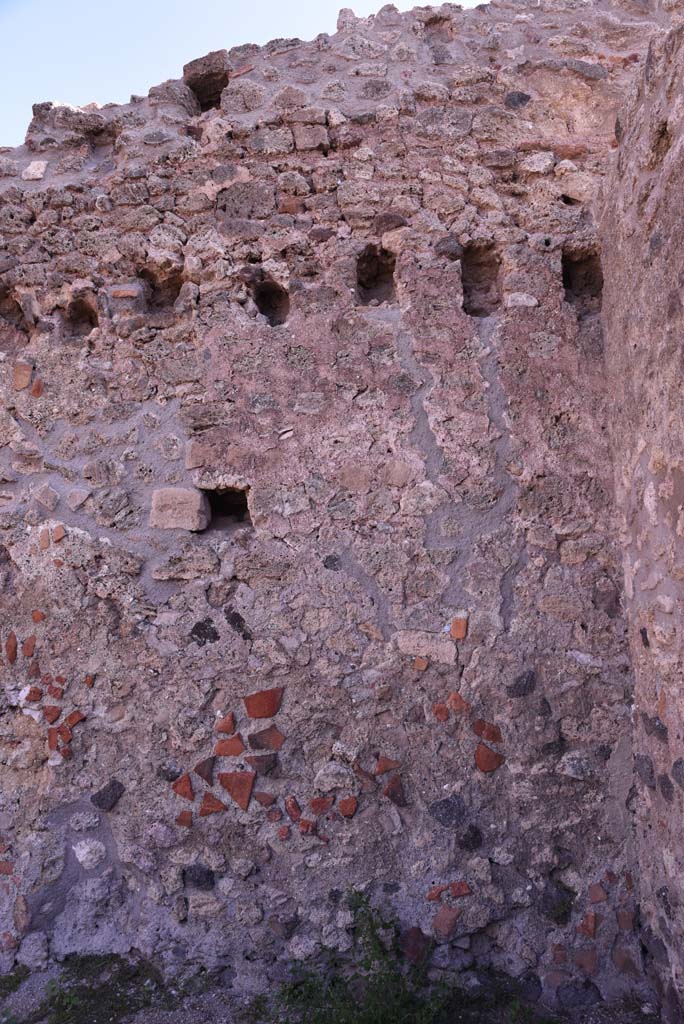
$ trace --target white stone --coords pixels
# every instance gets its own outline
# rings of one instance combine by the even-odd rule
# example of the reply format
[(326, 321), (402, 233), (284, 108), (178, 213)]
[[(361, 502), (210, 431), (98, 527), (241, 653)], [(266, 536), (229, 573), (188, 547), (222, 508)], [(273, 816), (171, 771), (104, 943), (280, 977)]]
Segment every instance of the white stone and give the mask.
[(102, 862), (106, 855), (106, 849), (103, 843), (97, 840), (89, 839), (85, 839), (76, 843), (73, 848), (75, 854), (78, 861), (85, 870), (93, 870)]
[(539, 306), (539, 301), (534, 297), (526, 293), (515, 292), (509, 294), (505, 300), (505, 305), (508, 309), (525, 307), (532, 308)]
[(553, 172), (555, 165), (555, 158), (553, 152), (538, 152), (527, 157), (520, 163), (520, 169), (523, 173), (544, 175)]
[(22, 172), (21, 176), (24, 181), (42, 180), (47, 170), (48, 162), (46, 161), (32, 161)]
[(150, 526), (162, 529), (180, 529), (197, 532), (206, 529), (211, 519), (210, 505), (206, 494), (198, 489), (188, 488), (163, 488), (153, 491), (150, 515)]

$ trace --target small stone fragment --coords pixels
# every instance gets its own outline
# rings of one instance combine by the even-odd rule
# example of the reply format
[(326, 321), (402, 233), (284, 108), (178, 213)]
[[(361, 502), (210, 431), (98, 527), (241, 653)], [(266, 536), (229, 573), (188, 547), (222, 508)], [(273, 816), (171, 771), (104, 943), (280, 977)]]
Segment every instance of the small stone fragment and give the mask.
[(389, 780), (387, 784), (383, 790), (383, 794), (394, 803), (397, 807), (407, 807), (407, 802), (400, 776), (394, 775)]
[(111, 779), (104, 787), (91, 796), (91, 802), (99, 809), (108, 812), (112, 811), (123, 795), (125, 791), (124, 785), (117, 779)]
[(22, 180), (27, 181), (33, 181), (42, 180), (45, 175), (47, 169), (48, 163), (47, 161), (37, 160), (31, 162), (22, 170), (21, 175)]

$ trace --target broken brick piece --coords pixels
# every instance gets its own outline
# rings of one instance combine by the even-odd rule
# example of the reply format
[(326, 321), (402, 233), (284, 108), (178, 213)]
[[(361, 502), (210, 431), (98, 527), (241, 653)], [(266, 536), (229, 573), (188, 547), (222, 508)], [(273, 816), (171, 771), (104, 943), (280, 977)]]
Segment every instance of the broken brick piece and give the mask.
[(451, 621), (450, 630), (450, 635), (453, 640), (462, 640), (466, 638), (468, 629), (468, 616), (457, 616)]
[(383, 791), (384, 795), (394, 803), (397, 807), (406, 807), (407, 803), (402, 783), (399, 776), (393, 775), (389, 780)]
[(285, 741), (285, 737), (274, 724), (264, 729), (250, 735), (248, 739), (249, 746), (253, 749), (260, 750), (267, 749), (277, 751), (281, 749)]
[(0, 861), (0, 875), (11, 875), (13, 870), (11, 862), (7, 861)]
[(279, 841), (287, 841), (290, 837), (290, 827), (286, 825), (279, 828), (277, 833)]
[(378, 776), (379, 775), (385, 774), (393, 770), (400, 768), (401, 763), (384, 756), (379, 756), (374, 769), (374, 775)]
[(446, 702), (449, 709), (455, 713), (469, 713), (471, 706), (458, 692), (454, 691), (448, 695)]
[(40, 550), (47, 550), (50, 544), (50, 536), (48, 528), (42, 528), (39, 532), (39, 546)]
[(288, 815), (293, 822), (297, 822), (301, 817), (301, 810), (297, 800), (294, 796), (291, 795), (285, 798), (285, 809)]
[(432, 902), (439, 901), (442, 895), (449, 887), (448, 885), (433, 885), (428, 891), (426, 895), (426, 900)]
[(258, 773), (267, 774), (275, 768), (278, 762), (277, 753), (268, 753), (270, 754), (248, 755), (243, 759)]
[(210, 793), (205, 793), (202, 802), (199, 813), (200, 817), (205, 817), (214, 814), (223, 812), (227, 810), (226, 804), (224, 804)]
[(346, 818), (353, 818), (358, 808), (358, 799), (354, 796), (349, 796), (339, 800), (338, 805), (338, 809), (341, 815)]
[(463, 880), (450, 883), (449, 888), (450, 896), (453, 898), (458, 898), (470, 895), (471, 891), (469, 884), (466, 881)]
[(188, 810), (185, 810), (180, 812), (176, 819), (176, 822), (179, 826), (189, 828), (192, 826), (192, 812)]
[(32, 621), (37, 624), (45, 620), (45, 613), (39, 610), (35, 610), (31, 612)]
[(451, 937), (456, 925), (460, 912), (458, 908), (442, 905), (435, 915), (432, 924), (433, 932), (437, 937), (445, 940)]
[(283, 817), (283, 812), (278, 807), (274, 807), (269, 809), (267, 813), (267, 820), (272, 823), (276, 823), (281, 821)]
[(73, 758), (73, 752), (70, 746), (66, 745), (61, 747), (59, 752), (64, 760), (69, 760)]
[(26, 700), (31, 703), (38, 702), (42, 698), (43, 694), (42, 689), (36, 686), (31, 686), (26, 696)]
[(213, 773), (215, 762), (215, 757), (212, 756), (205, 759), (198, 763), (194, 768), (194, 772), (210, 786), (213, 784)]
[(54, 543), (59, 543), (66, 535), (66, 531), (63, 525), (60, 524), (53, 528), (52, 534), (52, 538)]
[(255, 800), (264, 807), (271, 807), (276, 801), (275, 795), (262, 791), (256, 791), (253, 795)]
[(422, 656), (415, 656), (413, 663), (413, 670), (421, 672), (426, 671), (429, 666), (429, 662), (428, 659)]
[(67, 716), (66, 720), (66, 724), (71, 728), (78, 724), (86, 719), (86, 715), (82, 711), (78, 710), (74, 710)]
[(577, 932), (593, 939), (595, 937), (597, 924), (597, 916), (595, 912), (589, 911), (584, 916), (577, 928)]
[(483, 743), (479, 742), (475, 754), (475, 763), (478, 769), (484, 773), (490, 773), (495, 771), (506, 761), (504, 756), (494, 751)]
[(279, 687), (261, 691), (258, 691), (246, 696), (243, 699), (248, 716), (257, 719), (273, 717), (279, 710), (281, 705), (284, 687)]
[(48, 749), (51, 751), (58, 751), (58, 728), (52, 727), (48, 729)]
[(254, 784), (256, 777), (256, 772), (234, 772), (220, 773), (218, 777), (220, 783), (239, 807), (245, 811), (248, 809)]
[(43, 714), (48, 723), (52, 725), (59, 719), (62, 709), (56, 706), (48, 705), (43, 707)]
[(215, 756), (238, 756), (245, 751), (246, 747), (240, 734), (228, 738), (219, 740), (215, 745), (214, 752)]
[(172, 790), (180, 797), (190, 801), (194, 800), (194, 791), (189, 774), (185, 773), (178, 778), (172, 785)]
[(5, 647), (7, 658), (10, 665), (16, 661), (17, 653), (17, 639), (15, 634), (12, 630), (8, 636)]
[(502, 734), (500, 728), (496, 725), (488, 722), (482, 719), (478, 719), (472, 724), (473, 732), (481, 739), (497, 744), (502, 742)]
[(597, 903), (606, 901), (608, 899), (606, 891), (600, 883), (595, 883), (590, 885), (588, 891), (589, 898), (592, 903)]
[(326, 813), (331, 809), (335, 797), (329, 796), (327, 797), (314, 797), (309, 802), (309, 806), (315, 815), (319, 816)]
[(85, 684), (88, 688), (92, 688), (95, 680), (95, 676), (91, 674), (87, 674), (85, 677)]
[(440, 722), (446, 722), (449, 717), (449, 711), (447, 705), (444, 703), (434, 703), (432, 709), (434, 717)]
[(230, 713), (218, 721), (214, 728), (216, 732), (232, 735), (234, 733), (236, 724), (234, 712), (230, 712)]
[(41, 378), (36, 378), (33, 383), (31, 389), (30, 393), (32, 397), (37, 398), (41, 397), (44, 391), (44, 383)]
[(72, 733), (66, 724), (63, 723), (57, 727), (57, 732), (58, 736), (62, 743), (66, 745), (71, 742), (72, 737)]
[(299, 830), (302, 835), (314, 835), (316, 831), (316, 822), (302, 817), (299, 821)]
[(22, 645), (22, 655), (27, 658), (32, 658), (35, 651), (36, 641), (36, 636), (32, 635), (25, 640)]

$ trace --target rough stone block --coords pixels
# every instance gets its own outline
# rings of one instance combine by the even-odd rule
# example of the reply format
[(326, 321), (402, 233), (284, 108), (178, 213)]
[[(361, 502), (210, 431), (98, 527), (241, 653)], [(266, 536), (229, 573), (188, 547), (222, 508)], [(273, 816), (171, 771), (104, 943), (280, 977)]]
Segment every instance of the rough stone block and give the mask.
[(150, 515), (150, 526), (160, 529), (178, 529), (196, 532), (206, 529), (210, 522), (211, 514), (208, 498), (202, 491), (189, 488), (161, 488), (153, 492)]

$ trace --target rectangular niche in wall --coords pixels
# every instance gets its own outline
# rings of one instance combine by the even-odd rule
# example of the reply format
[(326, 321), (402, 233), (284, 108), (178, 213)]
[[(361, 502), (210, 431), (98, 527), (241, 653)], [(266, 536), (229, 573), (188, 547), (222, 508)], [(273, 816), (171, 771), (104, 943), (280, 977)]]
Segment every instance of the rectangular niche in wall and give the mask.
[(471, 243), (464, 248), (461, 260), (461, 270), (463, 293), (463, 309), (470, 317), (486, 317), (496, 312), (501, 304), (500, 270), (501, 262), (499, 254), (494, 246), (490, 244)]
[(251, 528), (252, 524), (248, 501), (249, 488), (241, 488), (227, 487), (204, 491), (210, 503), (211, 517), (208, 530), (229, 530), (238, 525)]
[(576, 252), (564, 251), (562, 255), (562, 273), (565, 301), (575, 307), (580, 318), (600, 312), (601, 308), (603, 284), (603, 276), (600, 255), (595, 252)]

